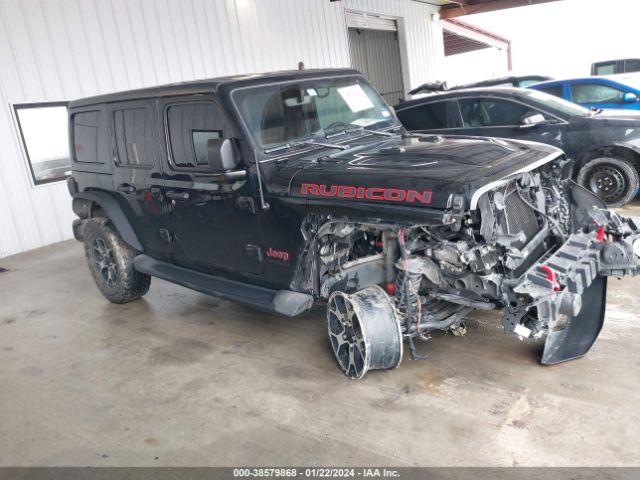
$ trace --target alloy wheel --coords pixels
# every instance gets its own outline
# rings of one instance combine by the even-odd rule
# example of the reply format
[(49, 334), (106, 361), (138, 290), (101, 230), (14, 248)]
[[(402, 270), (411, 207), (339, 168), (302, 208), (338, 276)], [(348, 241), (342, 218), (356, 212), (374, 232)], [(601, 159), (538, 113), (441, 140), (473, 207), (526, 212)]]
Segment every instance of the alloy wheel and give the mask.
[(117, 268), (114, 256), (112, 250), (102, 238), (96, 238), (93, 243), (92, 248), (92, 260), (99, 275), (106, 284), (110, 286), (115, 286), (117, 279)]
[(365, 372), (366, 358), (366, 348), (359, 320), (349, 299), (344, 295), (334, 295), (329, 299), (328, 310), (328, 326), (330, 339), (335, 356), (341, 368), (346, 375), (355, 378), (359, 378), (363, 376)]

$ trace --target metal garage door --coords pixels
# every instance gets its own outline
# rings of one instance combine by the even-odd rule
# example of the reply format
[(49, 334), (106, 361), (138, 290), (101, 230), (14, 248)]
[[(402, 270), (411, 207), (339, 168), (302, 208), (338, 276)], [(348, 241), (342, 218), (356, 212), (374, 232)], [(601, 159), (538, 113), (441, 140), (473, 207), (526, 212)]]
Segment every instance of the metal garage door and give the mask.
[(353, 12), (348, 12), (347, 18), (350, 51), (352, 66), (363, 73), (389, 104), (394, 105), (404, 96), (404, 88), (397, 26), (395, 20)]

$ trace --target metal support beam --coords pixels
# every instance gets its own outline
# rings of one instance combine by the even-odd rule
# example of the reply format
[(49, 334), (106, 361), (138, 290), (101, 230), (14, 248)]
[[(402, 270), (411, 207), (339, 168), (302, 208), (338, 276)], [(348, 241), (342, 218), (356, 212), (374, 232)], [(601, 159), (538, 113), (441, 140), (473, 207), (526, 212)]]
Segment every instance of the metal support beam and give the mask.
[[(507, 55), (508, 71), (512, 71), (512, 49), (510, 40), (478, 27), (458, 20), (450, 19), (442, 21), (442, 26), (445, 39), (445, 55), (452, 55), (484, 48), (493, 47), (505, 51)], [(460, 39), (455, 42), (454, 38)]]
[(559, 0), (494, 0), (478, 1), (468, 0), (466, 1), (457, 1), (442, 7), (440, 14), (442, 19), (448, 19), (461, 16), (488, 12), (510, 8), (546, 3)]

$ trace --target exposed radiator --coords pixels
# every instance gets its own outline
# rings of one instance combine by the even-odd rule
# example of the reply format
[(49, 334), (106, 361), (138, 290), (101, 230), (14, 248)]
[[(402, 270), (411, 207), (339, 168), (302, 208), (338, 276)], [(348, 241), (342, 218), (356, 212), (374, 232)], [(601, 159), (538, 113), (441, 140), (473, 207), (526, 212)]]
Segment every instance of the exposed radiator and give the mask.
[(539, 230), (539, 226), (537, 220), (534, 210), (521, 199), (516, 189), (512, 188), (505, 196), (504, 204), (505, 204), (504, 214), (506, 222), (507, 232), (510, 234), (515, 235), (522, 231), (527, 239), (523, 242), (518, 242), (513, 245), (520, 249), (533, 238)]

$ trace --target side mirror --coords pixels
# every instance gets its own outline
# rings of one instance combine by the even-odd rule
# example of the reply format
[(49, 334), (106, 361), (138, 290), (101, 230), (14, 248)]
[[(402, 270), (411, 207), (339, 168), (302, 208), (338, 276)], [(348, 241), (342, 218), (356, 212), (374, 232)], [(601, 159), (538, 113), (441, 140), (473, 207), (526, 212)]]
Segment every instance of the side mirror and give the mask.
[(234, 140), (228, 138), (226, 139), (209, 139), (207, 142), (207, 155), (209, 166), (215, 172), (221, 174), (225, 181), (237, 181), (246, 178), (246, 170), (236, 170), (240, 163), (240, 154), (237, 146)]
[(226, 139), (211, 139), (207, 140), (207, 157), (209, 166), (213, 171), (221, 173), (227, 172), (235, 169), (240, 164), (240, 156), (232, 139)]
[(538, 113), (536, 114), (530, 115), (523, 118), (521, 122), (520, 128), (530, 128), (535, 126), (546, 122), (544, 115)]
[(625, 92), (622, 99), (624, 103), (634, 103), (638, 101), (638, 98), (636, 94), (631, 92)]

